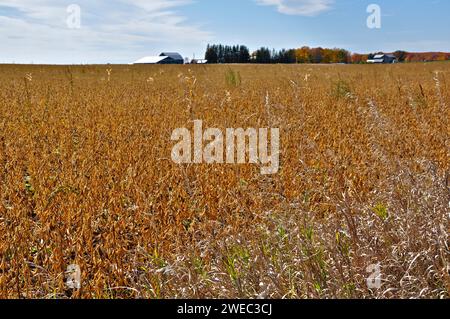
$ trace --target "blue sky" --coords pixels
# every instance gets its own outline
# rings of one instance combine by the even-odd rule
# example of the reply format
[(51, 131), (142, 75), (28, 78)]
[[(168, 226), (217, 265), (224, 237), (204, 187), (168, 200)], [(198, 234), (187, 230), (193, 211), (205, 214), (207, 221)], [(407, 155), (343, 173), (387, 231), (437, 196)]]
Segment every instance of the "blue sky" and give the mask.
[[(391, 51), (399, 49), (411, 51), (450, 51), (450, 1), (446, 0), (224, 0), (69, 0), (0, 0), (0, 63), (48, 63), (53, 64), (76, 63), (129, 63), (148, 55), (156, 55), (163, 51), (178, 51), (185, 56), (202, 57), (207, 43), (246, 44), (253, 50), (261, 46), (277, 48), (292, 48), (304, 46), (341, 47), (354, 52)], [(381, 29), (369, 29), (366, 22), (369, 15), (366, 10), (372, 2), (381, 8)], [(76, 12), (67, 9), (72, 3), (80, 7), (80, 28), (73, 28), (73, 22), (78, 22)], [(68, 19), (72, 23), (69, 28)]]

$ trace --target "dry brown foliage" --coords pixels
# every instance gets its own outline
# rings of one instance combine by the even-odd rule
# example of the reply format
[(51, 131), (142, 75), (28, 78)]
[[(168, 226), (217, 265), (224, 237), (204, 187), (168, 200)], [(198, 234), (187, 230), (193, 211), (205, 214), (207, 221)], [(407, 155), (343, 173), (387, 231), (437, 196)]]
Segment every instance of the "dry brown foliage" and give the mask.
[[(259, 66), (93, 66), (61, 67), (39, 66), (0, 66), (0, 298), (405, 298), (448, 298), (450, 286), (449, 229), (450, 192), (449, 143), (450, 63), (382, 66)], [(207, 127), (229, 128), (246, 127), (279, 127), (281, 132), (281, 166), (278, 175), (262, 176), (256, 165), (175, 165), (170, 159), (172, 129), (191, 126), (194, 119), (201, 119)], [(65, 272), (69, 264), (80, 265), (83, 282), (80, 290), (68, 289), (65, 284)], [(381, 264), (382, 284), (381, 289), (368, 289), (366, 267)]]

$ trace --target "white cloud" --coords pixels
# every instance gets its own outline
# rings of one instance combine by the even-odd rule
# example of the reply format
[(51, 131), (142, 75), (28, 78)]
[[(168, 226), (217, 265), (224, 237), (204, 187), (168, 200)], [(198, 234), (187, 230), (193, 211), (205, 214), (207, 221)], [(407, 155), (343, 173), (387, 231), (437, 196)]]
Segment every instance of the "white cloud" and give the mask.
[[(2, 48), (0, 55), (0, 62), (71, 63), (99, 63), (103, 62), (122, 63), (133, 61), (144, 55), (156, 54), (163, 50), (178, 50), (185, 47), (189, 51), (180, 53), (188, 55), (200, 47), (204, 47), (212, 35), (207, 31), (202, 30), (201, 26), (190, 23), (175, 10), (181, 6), (190, 4), (191, 0), (118, 0), (100, 1), (78, 0), (67, 1), (55, 0), (0, 0), (0, 41)], [(66, 23), (69, 14), (66, 10), (70, 3), (75, 3), (81, 7), (81, 29), (69, 29)]]
[(321, 13), (330, 9), (332, 4), (334, 3), (334, 0), (255, 0), (258, 4), (262, 5), (271, 6), (275, 6), (279, 12), (284, 14), (291, 15), (313, 16)]

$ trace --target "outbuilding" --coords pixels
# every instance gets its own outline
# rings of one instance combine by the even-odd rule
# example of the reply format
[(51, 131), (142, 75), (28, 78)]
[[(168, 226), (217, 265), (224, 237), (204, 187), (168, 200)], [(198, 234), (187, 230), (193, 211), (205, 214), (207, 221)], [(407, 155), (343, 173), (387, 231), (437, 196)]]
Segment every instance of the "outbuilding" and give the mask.
[(170, 52), (164, 52), (157, 56), (148, 56), (140, 59), (134, 62), (134, 64), (184, 64), (184, 60), (182, 56), (178, 53)]
[(397, 59), (394, 55), (390, 54), (376, 54), (372, 59), (368, 59), (367, 62), (367, 63), (378, 64), (388, 64), (397, 63)]

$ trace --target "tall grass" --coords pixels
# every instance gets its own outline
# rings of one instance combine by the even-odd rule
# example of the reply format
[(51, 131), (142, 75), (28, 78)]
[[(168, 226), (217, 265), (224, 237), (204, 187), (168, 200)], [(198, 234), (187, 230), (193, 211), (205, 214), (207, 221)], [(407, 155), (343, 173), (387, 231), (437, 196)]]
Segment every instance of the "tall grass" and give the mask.
[[(114, 66), (113, 72), (106, 66), (51, 67), (47, 66), (0, 66), (0, 297), (5, 298), (391, 298), (448, 298), (450, 285), (449, 269), (449, 159), (448, 136), (450, 65), (443, 63), (385, 66), (232, 66)], [(193, 119), (202, 119), (205, 127), (229, 128), (278, 126), (281, 133), (281, 166), (278, 175), (262, 176), (258, 167), (251, 165), (176, 165), (170, 161), (172, 129), (190, 126)], [(78, 265), (81, 270), (81, 289), (70, 289), (64, 282), (69, 265)], [(380, 263), (382, 283), (378, 290), (367, 286), (368, 266)]]

